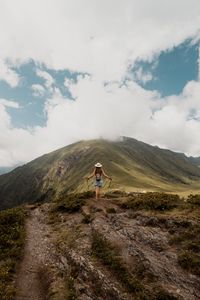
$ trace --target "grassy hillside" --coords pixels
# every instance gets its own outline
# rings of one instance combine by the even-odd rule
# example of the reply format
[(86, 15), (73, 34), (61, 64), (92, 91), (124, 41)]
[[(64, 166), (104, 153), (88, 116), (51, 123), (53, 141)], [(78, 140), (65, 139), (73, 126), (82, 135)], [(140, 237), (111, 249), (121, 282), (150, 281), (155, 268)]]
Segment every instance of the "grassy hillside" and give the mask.
[[(136, 190), (140, 189), (145, 190), (176, 191), (183, 191), (187, 190), (200, 189), (200, 169), (192, 163), (184, 154), (180, 154), (167, 150), (160, 149), (130, 138), (124, 138), (120, 141), (113, 141), (99, 140), (83, 141), (67, 146), (48, 154), (42, 156), (23, 166), (19, 167), (7, 174), (0, 176), (0, 209), (11, 207), (26, 202), (46, 201), (59, 193), (75, 191), (81, 192), (87, 190), (87, 184), (84, 177), (91, 173), (95, 162), (102, 161), (105, 171), (113, 177), (112, 188), (127, 190)], [(89, 188), (92, 188), (92, 181), (90, 181)], [(105, 181), (106, 184), (105, 189), (109, 184)]]
[(5, 174), (9, 172), (15, 168), (13, 167), (0, 167), (0, 175), (3, 174)]
[(189, 157), (190, 160), (193, 164), (198, 166), (199, 168), (200, 166), (200, 157)]

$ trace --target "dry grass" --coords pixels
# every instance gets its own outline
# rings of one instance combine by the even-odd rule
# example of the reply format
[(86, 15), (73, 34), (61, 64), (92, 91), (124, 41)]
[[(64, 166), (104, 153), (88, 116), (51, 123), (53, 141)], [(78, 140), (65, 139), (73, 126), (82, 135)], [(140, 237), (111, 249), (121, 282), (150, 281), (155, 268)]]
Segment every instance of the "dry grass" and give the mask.
[(0, 212), (0, 300), (9, 300), (14, 299), (15, 293), (15, 289), (13, 285), (13, 277), (15, 272), (16, 266), (22, 255), (22, 251), (24, 246), (25, 238), (25, 220), (26, 212), (24, 208), (16, 208), (7, 210)]
[(120, 282), (126, 287), (129, 292), (143, 292), (143, 287), (141, 283), (129, 272), (125, 264), (119, 254), (117, 248), (108, 241), (103, 235), (98, 232), (94, 230), (93, 229), (92, 236), (92, 253), (93, 255), (101, 260), (103, 264), (109, 267)]
[(144, 193), (136, 194), (132, 196), (128, 197), (126, 201), (122, 203), (122, 207), (125, 208), (130, 208), (136, 210), (144, 209), (145, 210), (155, 210), (160, 211), (171, 210), (181, 205), (182, 203), (181, 199), (180, 198), (177, 194), (170, 194), (154, 192), (147, 192), (149, 193)]

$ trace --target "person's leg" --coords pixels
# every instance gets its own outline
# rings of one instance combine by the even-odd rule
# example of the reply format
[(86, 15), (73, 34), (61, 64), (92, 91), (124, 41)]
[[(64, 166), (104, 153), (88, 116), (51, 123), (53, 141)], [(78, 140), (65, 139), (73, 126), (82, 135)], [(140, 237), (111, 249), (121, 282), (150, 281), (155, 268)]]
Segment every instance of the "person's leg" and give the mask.
[(100, 189), (97, 185), (96, 187), (96, 199), (99, 199), (100, 195)]

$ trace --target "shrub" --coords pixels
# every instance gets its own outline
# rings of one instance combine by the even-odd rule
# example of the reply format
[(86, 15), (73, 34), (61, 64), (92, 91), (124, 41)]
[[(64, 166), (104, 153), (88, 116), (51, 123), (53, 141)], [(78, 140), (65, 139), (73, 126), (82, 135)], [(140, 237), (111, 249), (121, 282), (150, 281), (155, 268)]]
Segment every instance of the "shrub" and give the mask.
[(113, 207), (109, 207), (111, 208), (107, 208), (106, 211), (108, 213), (116, 213), (116, 209)]
[(157, 293), (157, 294), (154, 299), (157, 300), (177, 300), (178, 298), (171, 294), (170, 294), (164, 290), (160, 289), (159, 290)]
[(177, 232), (176, 232), (171, 240), (172, 243), (177, 244), (179, 249), (180, 249), (178, 255), (178, 261), (181, 266), (191, 272), (197, 275), (200, 275), (200, 225), (191, 225), (183, 231)]
[(84, 216), (82, 220), (82, 223), (87, 224), (91, 223), (93, 219), (93, 216), (89, 214), (88, 214), (84, 215)]
[(105, 197), (108, 198), (116, 198), (123, 197), (127, 195), (126, 192), (118, 190), (113, 190), (115, 191), (110, 191), (104, 194)]
[(95, 192), (93, 191), (87, 191), (85, 192), (84, 192), (76, 194), (79, 199), (84, 199), (93, 198), (95, 196)]
[(187, 251), (187, 250), (185, 251), (181, 251), (178, 255), (178, 261), (181, 266), (185, 269), (192, 272), (192, 273), (197, 275), (200, 276), (200, 256), (199, 254), (195, 254), (191, 251)]
[(77, 194), (75, 193), (74, 193), (63, 195), (65, 194), (60, 195), (56, 200), (53, 206), (53, 209), (51, 209), (55, 212), (56, 211), (67, 212), (71, 213), (79, 211), (86, 201), (86, 199), (90, 198), (95, 195), (94, 194), (94, 193), (90, 191), (82, 193)]
[(126, 202), (122, 203), (122, 206), (126, 208), (137, 209), (158, 210), (160, 211), (165, 210), (170, 210), (178, 206), (181, 202), (179, 196), (175, 194), (170, 194), (154, 192), (147, 192), (149, 193), (139, 194), (131, 197), (130, 196)]
[(13, 208), (15, 209), (10, 209), (0, 212), (0, 267), (1, 265), (0, 272), (0, 299), (5, 300), (10, 300), (14, 298), (15, 292), (14, 287), (12, 282), (16, 264), (20, 258), (22, 253), (22, 249), (24, 245), (25, 237), (25, 232), (24, 228), (25, 222), (25, 216), (26, 214), (24, 209), (20, 208)]
[(200, 207), (200, 194), (194, 194), (196, 195), (190, 194), (187, 199), (187, 203), (192, 204), (190, 205), (195, 207), (197, 206)]

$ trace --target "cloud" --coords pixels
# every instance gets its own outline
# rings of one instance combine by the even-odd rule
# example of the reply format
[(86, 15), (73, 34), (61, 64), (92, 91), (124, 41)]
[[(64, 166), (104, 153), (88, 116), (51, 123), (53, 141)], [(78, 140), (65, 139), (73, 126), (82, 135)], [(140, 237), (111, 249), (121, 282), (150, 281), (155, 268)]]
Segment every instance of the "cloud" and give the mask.
[(12, 128), (10, 118), (4, 108), (0, 106), (0, 116), (1, 122), (0, 140), (1, 146), (0, 165), (6, 165), (15, 164), (21, 161), (28, 161), (38, 156), (74, 142), (81, 139), (89, 139), (103, 137), (110, 139), (115, 139), (122, 135), (130, 136), (161, 147), (183, 152), (193, 155), (199, 155), (200, 151), (200, 143), (199, 138), (200, 126), (200, 122), (194, 118), (191, 118), (191, 110), (195, 110), (196, 114), (200, 115), (200, 105), (198, 99), (200, 88), (200, 82), (190, 82), (186, 86), (181, 95), (172, 97), (162, 98), (157, 92), (147, 91), (135, 83), (129, 80), (123, 85), (116, 83), (110, 83), (106, 86), (92, 77), (87, 76), (79, 76), (77, 83), (71, 83), (69, 87), (71, 94), (76, 100), (71, 100), (63, 97), (59, 90), (55, 90), (54, 94), (46, 102), (47, 123), (45, 127), (38, 126), (27, 129), (28, 130)]
[(66, 77), (64, 80), (64, 86), (68, 88), (68, 86), (69, 88), (71, 84), (74, 84), (74, 80), (72, 79), (70, 79)]
[(198, 137), (200, 128), (200, 105), (199, 101), (200, 89), (200, 82), (192, 81), (187, 83), (180, 95), (175, 95), (162, 99), (162, 104), (158, 110), (154, 111), (153, 115), (149, 124), (148, 130), (145, 132), (143, 132), (143, 136), (146, 141), (156, 145), (174, 150), (174, 151), (183, 152), (189, 155), (200, 156), (200, 142)]
[(36, 72), (37, 76), (42, 77), (40, 78), (44, 79), (45, 83), (44, 83), (47, 88), (51, 87), (53, 85), (54, 81), (53, 77), (47, 72), (39, 69), (37, 69)]
[(0, 58), (0, 80), (2, 80), (6, 82), (12, 87), (16, 87), (19, 84), (20, 80), (20, 76), (7, 64)]
[(9, 107), (15, 108), (19, 108), (19, 103), (17, 102), (5, 99), (1, 99), (0, 97), (0, 105), (3, 105)]
[(198, 61), (198, 81), (200, 81), (200, 45), (198, 49), (199, 54)]
[(139, 67), (133, 74), (130, 74), (130, 78), (132, 78), (132, 79), (141, 83), (144, 84), (154, 79), (152, 73), (148, 71), (149, 72), (143, 72), (145, 71), (141, 68), (143, 67)]
[(45, 91), (44, 87), (42, 85), (38, 84), (34, 84), (31, 86), (32, 92), (33, 90), (33, 95), (37, 97), (37, 96), (42, 97), (44, 95)]
[(88, 73), (96, 77), (100, 80), (110, 81), (115, 80), (121, 80), (125, 75), (129, 66), (137, 59), (150, 59), (156, 54), (174, 47), (190, 37), (196, 36), (200, 27), (199, 13), (200, 5), (199, 0), (170, 0), (163, 4), (160, 0), (147, 1), (143, 0), (108, 1), (88, 0), (83, 2), (79, 0), (72, 1), (68, 0), (48, 0), (48, 8), (46, 2), (21, 0), (14, 3), (10, 0), (2, 0), (0, 14), (0, 34), (1, 38), (0, 45), (2, 59), (9, 57), (13, 63), (19, 63), (32, 59), (53, 69), (67, 69), (84, 73)]
[[(103, 137), (113, 139), (121, 135), (131, 136), (149, 143), (194, 155), (200, 155), (200, 146), (199, 135), (200, 125), (199, 121), (200, 109), (199, 105), (200, 83), (192, 81), (187, 84), (180, 95), (162, 98), (158, 92), (145, 90), (133, 80), (144, 82), (152, 79), (151, 74), (138, 70), (135, 78), (130, 78), (129, 70), (138, 59), (151, 60), (162, 51), (166, 51), (178, 45), (188, 38), (199, 39), (200, 20), (199, 16), (200, 2), (196, 0), (170, 0), (166, 2), (155, 0), (150, 1), (142, 0), (107, 1), (87, 0), (83, 1), (79, 0), (49, 0), (48, 4), (44, 1), (34, 1), (20, 0), (15, 3), (10, 0), (2, 0), (0, 6), (0, 61), (3, 67), (0, 76), (13, 87), (19, 84), (19, 76), (11, 66), (18, 66), (32, 59), (38, 66), (35, 73), (44, 80), (45, 89), (49, 92), (44, 107), (47, 120), (45, 127), (37, 126), (25, 129), (12, 127), (11, 117), (6, 109), (5, 102), (0, 103), (0, 165), (11, 165), (23, 161), (28, 161), (40, 155), (81, 139)], [(89, 74), (79, 76), (77, 82), (69, 79), (65, 80), (64, 84), (71, 94), (74, 100), (64, 97), (59, 89), (55, 88), (54, 79), (48, 72), (44, 71), (43, 66), (56, 70), (60, 69)], [(33, 84), (32, 89), (38, 93), (42, 92), (42, 88)], [(4, 64), (9, 60), (13, 65)]]

